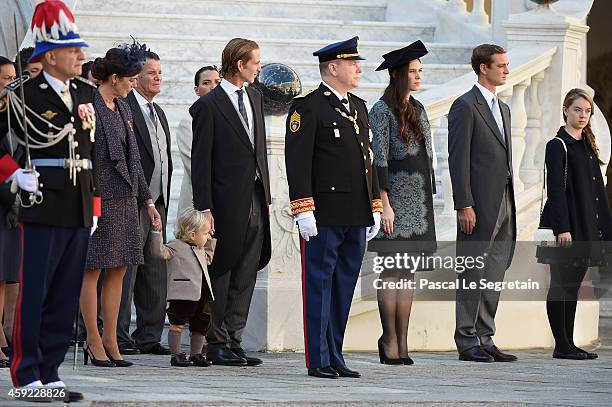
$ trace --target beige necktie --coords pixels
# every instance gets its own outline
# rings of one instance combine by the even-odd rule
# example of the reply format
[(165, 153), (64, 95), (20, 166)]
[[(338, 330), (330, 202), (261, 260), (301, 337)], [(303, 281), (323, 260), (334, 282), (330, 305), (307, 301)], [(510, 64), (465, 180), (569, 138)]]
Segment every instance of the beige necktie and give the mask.
[(65, 88), (60, 94), (62, 100), (71, 112), (72, 108), (72, 100), (69, 88)]

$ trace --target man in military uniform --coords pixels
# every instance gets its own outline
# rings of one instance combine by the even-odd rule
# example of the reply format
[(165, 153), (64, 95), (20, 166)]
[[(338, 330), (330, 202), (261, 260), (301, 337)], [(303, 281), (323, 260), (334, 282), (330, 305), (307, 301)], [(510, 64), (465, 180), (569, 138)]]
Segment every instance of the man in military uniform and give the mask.
[[(100, 211), (100, 199), (95, 193), (96, 186), (93, 171), (95, 116), (92, 103), (95, 87), (78, 77), (84, 57), (81, 47), (87, 46), (76, 32), (73, 14), (60, 0), (48, 0), (36, 6), (31, 27), (36, 46), (30, 60), (42, 62), (44, 73), (22, 85), (27, 114), (21, 109), (21, 89), (9, 93), (9, 106), (0, 116), (0, 138), (4, 138), (10, 127), (22, 144), (28, 138), (32, 169), (26, 157), (25, 163), (18, 163), (5, 151), (0, 151), (0, 182), (11, 182), (14, 188), (19, 187), (22, 204), (20, 211), (24, 256), (20, 277), (21, 286), (16, 309), (10, 372), (15, 387), (36, 386), (65, 387), (58, 374), (58, 368), (63, 361), (68, 348), (84, 270), (90, 234), (94, 231)], [(69, 392), (70, 400), (75, 401), (83, 398), (79, 392)], [(24, 116), (27, 117), (27, 134), (24, 130)]]
[(358, 85), (361, 70), (357, 48), (358, 36), (349, 40), (332, 44), (314, 53), (319, 59), (322, 83), (316, 90), (295, 98), (288, 115), (286, 127), (285, 153), (291, 210), (297, 221), (301, 237), (302, 272), (306, 366), (310, 376), (323, 378), (360, 377), (359, 373), (347, 368), (342, 353), (343, 340), (354, 290), (359, 274), (366, 242), (378, 233), (382, 208), (377, 177), (372, 165), (373, 155), (370, 145), (368, 117), (365, 101), (348, 92)]

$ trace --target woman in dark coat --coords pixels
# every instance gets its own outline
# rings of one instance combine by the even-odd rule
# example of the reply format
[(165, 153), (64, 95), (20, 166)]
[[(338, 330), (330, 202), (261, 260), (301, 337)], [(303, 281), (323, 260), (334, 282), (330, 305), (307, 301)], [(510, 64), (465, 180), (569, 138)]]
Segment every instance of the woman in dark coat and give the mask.
[[(5, 295), (7, 283), (14, 283), (19, 281), (20, 247), (20, 233), (16, 223), (16, 216), (14, 206), (16, 195), (10, 192), (10, 183), (0, 183), (0, 321), (1, 323), (4, 311)], [(13, 62), (4, 57), (0, 56), (0, 91), (4, 89), (5, 84), (15, 79), (15, 66)], [(3, 329), (0, 323), (0, 347), (0, 368), (4, 368), (9, 367), (8, 355), (4, 351), (8, 350)], [(9, 136), (3, 139), (0, 145), (0, 149), (1, 153), (8, 152), (12, 155), (14, 154), (18, 145), (16, 139)], [(0, 111), (6, 110), (8, 105), (8, 99), (5, 97), (0, 100)]]
[(555, 341), (554, 358), (579, 360), (596, 358), (597, 354), (581, 350), (573, 342), (574, 324), (579, 289), (589, 266), (600, 264), (603, 242), (612, 240), (612, 218), (600, 168), (601, 162), (594, 135), (590, 126), (590, 119), (594, 112), (592, 97), (582, 89), (573, 89), (566, 95), (563, 105), (563, 113), (566, 125), (560, 128), (556, 136), (547, 143), (545, 160), (547, 172), (546, 180), (548, 197), (542, 216), (542, 224), (551, 226), (557, 241), (562, 248), (557, 249), (560, 261), (552, 261), (550, 265), (551, 280), (547, 301), (547, 311), (550, 325)]
[[(84, 277), (81, 295), (81, 308), (87, 332), (87, 344), (84, 348), (84, 362), (91, 358), (94, 365), (106, 367), (124, 367), (133, 364), (122, 359), (118, 348), (116, 330), (124, 275), (128, 265), (138, 265), (144, 262), (139, 224), (138, 204), (147, 205), (150, 219), (156, 227), (161, 227), (160, 216), (155, 209), (140, 163), (140, 158), (133, 128), (130, 108), (123, 100), (135, 85), (137, 76), (145, 59), (145, 47), (135, 43), (130, 46), (124, 45), (108, 50), (104, 58), (96, 58), (91, 69), (93, 76), (101, 82), (94, 98), (94, 106), (96, 117), (96, 153), (97, 166), (94, 170), (98, 181), (102, 205), (102, 215), (90, 243), (87, 261), (87, 271)], [(103, 334), (101, 338), (97, 328), (97, 284), (101, 269), (105, 269), (101, 300), (103, 321)]]
[[(16, 195), (10, 191), (10, 183), (0, 184), (0, 322), (4, 315), (4, 321), (0, 326), (0, 340), (0, 368), (4, 368), (9, 367), (8, 350), (8, 338), (10, 341), (10, 331), (4, 331), (7, 321), (12, 320), (12, 312), (14, 312), (14, 307), (5, 307), (5, 301), (7, 293), (11, 288), (18, 287), (19, 277), (19, 270), (21, 262), (21, 232), (17, 222), (17, 216)], [(9, 136), (0, 143), (0, 150), (4, 148), (13, 154), (18, 144), (16, 139), (13, 139), (12, 145), (9, 145)]]
[[(433, 156), (430, 126), (424, 106), (410, 95), (420, 87), (422, 65), (419, 58), (427, 54), (427, 50), (420, 40), (404, 48), (385, 54), (383, 64), (376, 70), (389, 69), (390, 82), (381, 99), (372, 108), (369, 115), (373, 138), (374, 161), (377, 170), (383, 207), (381, 219), (381, 230), (377, 237), (369, 243), (369, 250), (392, 256), (396, 253), (412, 253), (419, 255), (435, 251), (436, 243), (433, 202), (435, 190), (432, 160)], [(380, 362), (390, 364), (413, 364), (408, 354), (407, 337), (413, 293), (412, 289), (378, 289), (377, 296), (383, 334), (378, 343)], [(401, 279), (412, 279), (414, 270), (386, 270), (380, 275), (383, 282), (397, 282)]]

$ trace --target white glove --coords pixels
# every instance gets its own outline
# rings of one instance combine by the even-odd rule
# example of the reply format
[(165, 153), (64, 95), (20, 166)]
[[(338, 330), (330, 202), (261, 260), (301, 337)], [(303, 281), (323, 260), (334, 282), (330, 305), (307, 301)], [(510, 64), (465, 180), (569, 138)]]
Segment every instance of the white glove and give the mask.
[(32, 172), (20, 168), (13, 173), (9, 179), (16, 183), (18, 187), (22, 190), (29, 192), (33, 192), (37, 191), (38, 187), (38, 178), (40, 174), (36, 171)]
[(380, 229), (381, 213), (379, 212), (373, 212), (374, 224), (374, 225), (367, 228), (366, 231), (366, 241), (369, 241), (375, 237), (378, 233)]
[(296, 220), (298, 224), (298, 228), (301, 236), (304, 240), (308, 242), (310, 238), (316, 236), (318, 233), (316, 225), (316, 220), (313, 211), (309, 211), (307, 212), (303, 212), (296, 215)]
[(92, 225), (90, 232), (90, 236), (93, 236), (94, 232), (97, 230), (98, 224), (98, 216), (93, 216), (93, 220)]

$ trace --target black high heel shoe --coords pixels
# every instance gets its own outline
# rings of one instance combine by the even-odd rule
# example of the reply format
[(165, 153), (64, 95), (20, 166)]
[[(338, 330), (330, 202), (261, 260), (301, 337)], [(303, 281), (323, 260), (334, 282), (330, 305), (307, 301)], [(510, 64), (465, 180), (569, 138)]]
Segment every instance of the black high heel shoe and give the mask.
[(84, 361), (84, 365), (88, 365), (88, 359), (91, 358), (91, 361), (94, 366), (99, 367), (113, 367), (116, 365), (110, 360), (99, 360), (94, 357), (92, 352), (90, 350), (89, 345), (85, 344), (83, 347)]
[(129, 367), (133, 365), (133, 362), (130, 362), (123, 359), (113, 359), (113, 358), (110, 353), (106, 348), (104, 345), (104, 349), (109, 360), (113, 363), (115, 367)]
[(378, 341), (378, 347), (379, 359), (381, 364), (396, 365), (403, 365), (404, 363), (403, 359), (401, 358), (392, 359), (386, 357), (382, 341), (382, 337), (380, 337)]
[(413, 365), (414, 363), (414, 361), (408, 356), (401, 358), (403, 362), (404, 365)]

